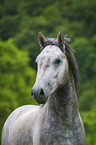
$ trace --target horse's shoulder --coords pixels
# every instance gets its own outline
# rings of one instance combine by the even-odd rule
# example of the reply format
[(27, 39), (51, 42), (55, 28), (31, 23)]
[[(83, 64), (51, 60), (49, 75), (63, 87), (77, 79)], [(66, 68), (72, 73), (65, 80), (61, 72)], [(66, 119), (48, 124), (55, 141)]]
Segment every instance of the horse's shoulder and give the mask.
[(23, 106), (22, 106), (14, 110), (9, 116), (6, 121), (4, 125), (3, 130), (9, 129), (10, 127), (10, 129), (13, 128), (14, 125), (17, 124), (19, 123), (17, 122), (22, 122), (23, 119), (24, 121), (23, 122), (26, 120), (24, 119), (28, 117), (26, 116), (30, 116), (31, 112), (33, 115), (35, 113), (32, 113), (33, 112), (39, 109), (39, 106), (33, 105), (25, 105)]
[[(18, 140), (20, 143), (20, 136), (24, 135), (25, 139), (23, 139), (25, 142), (26, 138), (26, 130), (28, 130), (28, 133), (31, 128), (29, 127), (32, 126), (32, 121), (33, 123), (36, 117), (35, 116), (37, 115), (34, 116), (35, 113), (36, 115), (39, 110), (39, 106), (33, 105), (24, 105), (26, 106), (22, 106), (13, 111), (8, 118), (5, 123), (3, 129), (2, 136), (2, 140), (6, 140), (5, 139), (7, 140), (5, 141), (6, 143), (9, 139), (12, 143), (14, 139), (14, 142)], [(28, 136), (30, 136), (29, 133)], [(33, 117), (33, 121), (32, 119)], [(7, 131), (7, 135), (6, 133)]]
[(22, 106), (14, 110), (9, 116), (7, 120), (7, 121), (11, 119), (15, 120), (16, 119), (20, 117), (21, 117), (21, 116), (26, 114), (27, 116), (27, 114), (32, 112), (40, 108), (38, 107), (40, 106), (34, 105), (26, 105)]

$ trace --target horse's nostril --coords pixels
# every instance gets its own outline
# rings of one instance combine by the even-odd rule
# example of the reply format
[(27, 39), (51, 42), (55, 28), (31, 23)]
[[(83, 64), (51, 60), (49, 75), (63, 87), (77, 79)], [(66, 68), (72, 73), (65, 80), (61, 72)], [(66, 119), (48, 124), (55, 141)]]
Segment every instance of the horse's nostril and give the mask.
[(44, 97), (44, 93), (43, 89), (40, 89), (40, 97)]
[(31, 94), (32, 98), (34, 95), (33, 90), (32, 88)]

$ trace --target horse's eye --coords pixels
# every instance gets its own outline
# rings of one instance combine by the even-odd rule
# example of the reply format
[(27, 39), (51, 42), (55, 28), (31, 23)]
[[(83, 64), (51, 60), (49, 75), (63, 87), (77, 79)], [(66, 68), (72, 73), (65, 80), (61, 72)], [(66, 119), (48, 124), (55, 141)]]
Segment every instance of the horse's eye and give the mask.
[(60, 64), (61, 60), (60, 58), (57, 59), (53, 62), (56, 64)]

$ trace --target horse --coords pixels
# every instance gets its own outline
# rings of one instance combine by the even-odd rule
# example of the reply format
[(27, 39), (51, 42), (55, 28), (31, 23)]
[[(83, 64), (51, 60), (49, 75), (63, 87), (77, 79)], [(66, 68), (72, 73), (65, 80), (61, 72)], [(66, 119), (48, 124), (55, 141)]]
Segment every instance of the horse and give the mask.
[(2, 141), (1, 145), (86, 145), (86, 140), (84, 128), (82, 120), (79, 113), (78, 104), (78, 95), (79, 75), (78, 66), (71, 47), (68, 43), (70, 42), (70, 39), (65, 36), (60, 30), (56, 38), (46, 38), (40, 31), (38, 35), (38, 39), (41, 49), (42, 49), (41, 53), (37, 56), (36, 60), (38, 68), (36, 80), (35, 84), (32, 89), (31, 92), (32, 97), (41, 105), (29, 105), (21, 106), (11, 113), (4, 125), (2, 133)]

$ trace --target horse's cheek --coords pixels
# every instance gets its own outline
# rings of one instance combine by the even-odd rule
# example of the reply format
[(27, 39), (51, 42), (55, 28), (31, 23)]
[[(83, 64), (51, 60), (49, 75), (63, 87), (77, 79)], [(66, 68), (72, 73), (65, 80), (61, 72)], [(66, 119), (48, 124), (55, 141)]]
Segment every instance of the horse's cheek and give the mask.
[(64, 69), (60, 69), (58, 76), (58, 80), (59, 84), (65, 84), (67, 79), (67, 68), (65, 67)]

